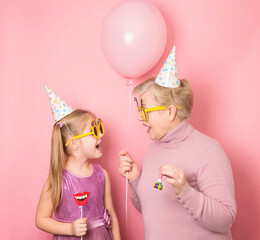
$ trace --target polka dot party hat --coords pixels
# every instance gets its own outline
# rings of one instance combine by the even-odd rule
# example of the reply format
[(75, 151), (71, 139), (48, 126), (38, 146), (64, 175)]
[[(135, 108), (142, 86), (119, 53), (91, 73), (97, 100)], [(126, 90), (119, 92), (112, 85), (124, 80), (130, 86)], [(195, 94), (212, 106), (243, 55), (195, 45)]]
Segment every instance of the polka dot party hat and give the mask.
[(68, 105), (60, 98), (54, 93), (46, 86), (45, 88), (49, 97), (50, 105), (52, 109), (52, 112), (55, 123), (62, 119), (64, 117), (68, 115), (74, 111), (74, 109)]
[(156, 78), (155, 82), (159, 85), (164, 87), (175, 88), (176, 88), (180, 86), (180, 83), (177, 68), (175, 53), (175, 46), (174, 46), (168, 57), (163, 66), (160, 72)]

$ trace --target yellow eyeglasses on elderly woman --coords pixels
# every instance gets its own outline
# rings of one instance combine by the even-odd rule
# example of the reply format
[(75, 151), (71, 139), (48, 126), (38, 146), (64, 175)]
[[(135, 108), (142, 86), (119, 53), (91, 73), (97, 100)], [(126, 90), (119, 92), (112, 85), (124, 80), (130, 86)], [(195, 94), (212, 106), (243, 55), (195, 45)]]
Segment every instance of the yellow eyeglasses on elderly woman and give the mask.
[(139, 114), (141, 117), (143, 121), (148, 121), (148, 117), (147, 113), (150, 112), (162, 110), (165, 110), (166, 108), (167, 107), (159, 106), (151, 108), (146, 108), (148, 109), (143, 108), (142, 103), (142, 99), (141, 102), (141, 106), (139, 107), (138, 101), (136, 97), (135, 96), (134, 100), (137, 104), (137, 109), (138, 107)]
[[(137, 109), (138, 107), (139, 114), (141, 117), (143, 121), (148, 121), (148, 115), (147, 113), (155, 111), (166, 110), (166, 107), (162, 106), (158, 106), (150, 108), (145, 109), (145, 108), (142, 107), (142, 99), (141, 102), (141, 107), (139, 107), (138, 101), (136, 97), (135, 96), (134, 100), (137, 104)], [(180, 106), (175, 107), (178, 109), (182, 109), (182, 107)]]
[(99, 117), (97, 120), (98, 121), (92, 121), (91, 126), (91, 132), (79, 135), (73, 137), (69, 140), (67, 142), (65, 146), (67, 147), (69, 143), (70, 140), (74, 139), (78, 139), (86, 136), (93, 135), (94, 135), (95, 138), (98, 139), (100, 134), (104, 135), (105, 133), (104, 126), (102, 121)]

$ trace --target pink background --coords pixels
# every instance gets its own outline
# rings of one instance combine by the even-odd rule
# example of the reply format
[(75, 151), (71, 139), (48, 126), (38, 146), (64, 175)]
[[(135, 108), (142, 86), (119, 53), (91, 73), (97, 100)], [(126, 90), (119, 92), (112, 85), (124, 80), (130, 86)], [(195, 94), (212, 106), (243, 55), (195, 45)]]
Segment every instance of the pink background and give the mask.
[[(0, 204), (1, 219), (0, 230), (1, 239), (51, 239), (51, 235), (40, 231), (34, 225), (35, 212), (41, 189), (47, 177), (49, 164), (50, 142), (53, 121), (47, 96), (44, 87), (46, 85), (73, 107), (90, 109), (105, 121), (106, 135), (103, 142), (103, 158), (96, 161), (109, 171), (115, 207), (121, 225), (122, 239), (126, 239), (125, 216), (125, 180), (118, 175), (118, 152), (122, 149), (128, 149), (139, 164), (149, 141), (146, 132), (138, 122), (136, 109), (133, 104), (129, 122), (128, 100), (129, 89), (122, 78), (110, 67), (103, 54), (100, 42), (100, 32), (103, 20), (108, 12), (119, 0), (74, 1), (26, 0), (22, 1), (2, 0), (0, 4), (0, 98), (1, 130), (0, 187), (1, 191)], [(219, 141), (230, 159), (234, 175), (238, 210), (237, 217), (232, 229), (234, 239), (260, 239), (260, 188), (259, 163), (260, 149), (259, 143), (260, 101), (259, 93), (260, 83), (260, 52), (259, 1), (237, 0), (220, 1), (216, 0), (159, 0), (152, 0), (164, 16), (168, 31), (167, 44), (163, 56), (153, 69), (140, 79), (134, 81), (135, 85), (146, 78), (157, 74), (173, 45), (177, 46), (177, 60), (180, 76), (187, 78), (192, 84), (195, 97), (195, 104), (191, 121), (194, 127)], [(141, 216), (129, 202), (127, 235), (129, 240), (143, 239), (143, 228)]]

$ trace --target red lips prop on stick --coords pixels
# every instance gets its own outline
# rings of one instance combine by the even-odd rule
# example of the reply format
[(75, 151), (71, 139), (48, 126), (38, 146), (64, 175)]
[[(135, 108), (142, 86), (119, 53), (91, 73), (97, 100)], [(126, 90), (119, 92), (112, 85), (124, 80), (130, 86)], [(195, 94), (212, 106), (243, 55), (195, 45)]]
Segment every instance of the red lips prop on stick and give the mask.
[[(80, 192), (78, 193), (73, 195), (75, 201), (80, 208), (81, 210), (81, 217), (82, 219), (82, 214), (83, 214), (82, 210), (83, 204), (84, 206), (87, 202), (89, 198), (90, 192), (86, 192), (80, 193)], [(81, 240), (83, 239), (82, 235), (81, 237)]]
[(90, 193), (91, 192), (84, 192), (82, 193), (78, 193), (74, 195), (73, 196), (78, 206), (82, 206), (85, 205), (88, 200)]

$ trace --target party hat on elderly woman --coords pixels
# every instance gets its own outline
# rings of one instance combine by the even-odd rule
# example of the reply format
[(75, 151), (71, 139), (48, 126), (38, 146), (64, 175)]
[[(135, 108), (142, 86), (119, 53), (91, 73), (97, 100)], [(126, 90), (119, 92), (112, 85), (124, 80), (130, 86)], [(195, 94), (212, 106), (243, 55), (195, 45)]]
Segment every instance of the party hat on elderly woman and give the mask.
[(160, 72), (156, 78), (155, 82), (159, 85), (164, 87), (175, 88), (179, 87), (180, 86), (180, 82), (178, 73), (176, 60), (175, 51), (175, 46), (174, 46), (168, 57), (163, 66)]
[(52, 111), (53, 116), (55, 123), (62, 119), (64, 117), (68, 115), (74, 111), (74, 109), (68, 105), (60, 98), (54, 93), (46, 86), (45, 88), (49, 97), (50, 104)]

